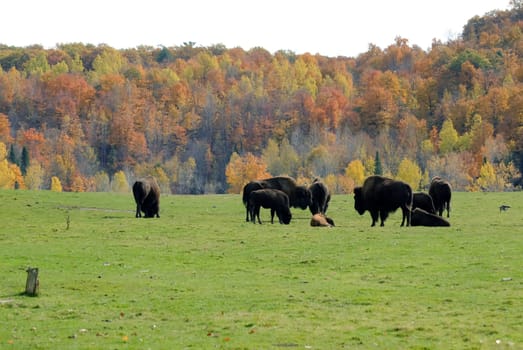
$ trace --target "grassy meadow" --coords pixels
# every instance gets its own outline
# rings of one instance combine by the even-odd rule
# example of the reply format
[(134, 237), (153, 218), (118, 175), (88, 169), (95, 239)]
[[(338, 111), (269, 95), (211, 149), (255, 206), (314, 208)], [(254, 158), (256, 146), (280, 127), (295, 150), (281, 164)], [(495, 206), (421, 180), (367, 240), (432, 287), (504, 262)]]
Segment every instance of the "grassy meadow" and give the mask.
[[(401, 211), (391, 214), (384, 227), (370, 227), (370, 214), (359, 216), (353, 208), (353, 196), (335, 195), (330, 203), (329, 214), (336, 222), (335, 228), (309, 227), (310, 212), (293, 209), (291, 225), (269, 224), (269, 210), (262, 210), (263, 225), (245, 223), (245, 212), (239, 195), (162, 196), (160, 219), (135, 219), (132, 194), (0, 191), (1, 212), (0, 239), (0, 349), (7, 349), (437, 349), (523, 349), (523, 193), (453, 193), (451, 228), (400, 227)], [(39, 268), (40, 292), (36, 297), (23, 296), (28, 266)], [(501, 203), (512, 207), (504, 213), (499, 210)]]

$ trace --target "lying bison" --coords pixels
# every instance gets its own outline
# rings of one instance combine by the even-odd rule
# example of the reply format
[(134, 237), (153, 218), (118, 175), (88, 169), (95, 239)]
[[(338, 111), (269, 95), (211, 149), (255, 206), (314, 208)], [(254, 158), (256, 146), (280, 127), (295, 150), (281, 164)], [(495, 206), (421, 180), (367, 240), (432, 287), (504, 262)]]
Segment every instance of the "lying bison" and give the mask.
[(247, 205), (250, 193), (255, 190), (264, 189), (275, 189), (283, 191), (289, 198), (289, 207), (301, 208), (303, 211), (311, 204), (311, 194), (307, 187), (303, 186), (298, 186), (293, 178), (284, 176), (280, 176), (261, 180), (252, 181), (244, 186), (242, 199), (246, 209), (246, 221), (249, 221), (249, 212)]
[(134, 183), (132, 188), (134, 197), (136, 204), (136, 217), (142, 217), (142, 211), (145, 218), (159, 217), (159, 209), (160, 189), (154, 177), (148, 175), (148, 177), (138, 180)]
[(275, 222), (273, 221), (275, 212), (279, 220), (280, 224), (289, 224), (292, 217), (289, 206), (289, 198), (283, 191), (272, 189), (260, 189), (251, 192), (249, 195), (247, 207), (249, 211), (251, 220), (254, 224), (257, 218), (259, 224), (262, 224), (260, 217), (260, 207), (270, 209), (271, 213), (271, 223)]
[(363, 186), (354, 188), (355, 210), (362, 216), (366, 210), (370, 211), (372, 221), (374, 227), (379, 216), (381, 223), (382, 227), (390, 212), (394, 212), (401, 207), (403, 216), (401, 226), (405, 224), (409, 227), (410, 221), (409, 214), (412, 203), (413, 194), (410, 186), (403, 182), (390, 179), (385, 177), (375, 175), (369, 177), (364, 181)]
[(452, 193), (451, 186), (448, 182), (444, 180), (439, 177), (434, 177), (431, 182), (429, 189), (429, 194), (432, 198), (436, 212), (441, 217), (445, 208), (447, 212), (447, 218), (450, 217), (450, 205), (451, 197)]
[(318, 179), (315, 179), (312, 184), (308, 188), (311, 194), (311, 203), (309, 207), (312, 215), (319, 214), (325, 214), (327, 210), (331, 197), (330, 193), (326, 185)]
[(318, 213), (313, 215), (310, 222), (310, 226), (317, 227), (334, 227), (335, 225), (333, 220), (323, 214)]
[(430, 213), (434, 214), (436, 213), (433, 201), (430, 195), (426, 193), (422, 192), (415, 192), (413, 195), (413, 199), (412, 210), (416, 209), (414, 208), (419, 208), (424, 210)]
[(432, 226), (430, 227), (439, 226), (450, 226), (449, 222), (440, 216), (428, 212), (424, 210), (419, 208), (412, 209), (411, 218), (411, 226)]

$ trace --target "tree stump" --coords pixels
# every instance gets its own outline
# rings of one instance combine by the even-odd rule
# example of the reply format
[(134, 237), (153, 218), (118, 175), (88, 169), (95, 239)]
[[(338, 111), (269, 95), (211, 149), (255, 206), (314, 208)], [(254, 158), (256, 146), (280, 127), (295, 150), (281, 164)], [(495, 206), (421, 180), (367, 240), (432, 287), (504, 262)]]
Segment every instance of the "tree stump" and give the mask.
[(38, 268), (33, 268), (29, 267), (26, 271), (28, 275), (27, 276), (25, 294), (29, 296), (36, 296), (38, 293), (39, 286), (38, 273)]

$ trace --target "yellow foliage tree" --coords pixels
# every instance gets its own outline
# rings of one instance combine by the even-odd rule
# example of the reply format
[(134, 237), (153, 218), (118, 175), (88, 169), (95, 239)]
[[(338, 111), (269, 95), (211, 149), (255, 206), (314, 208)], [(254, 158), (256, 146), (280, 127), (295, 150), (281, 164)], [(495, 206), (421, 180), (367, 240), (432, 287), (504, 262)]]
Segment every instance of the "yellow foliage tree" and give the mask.
[(162, 193), (171, 193), (170, 186), (170, 182), (169, 177), (162, 167), (158, 166), (156, 166), (151, 174), (151, 175), (155, 177), (157, 181)]
[(16, 178), (16, 174), (13, 172), (12, 168), (8, 162), (7, 158), (7, 149), (4, 143), (0, 142), (0, 188), (5, 189), (13, 189), (15, 185)]
[(480, 189), (484, 191), (502, 191), (504, 187), (504, 183), (503, 179), (497, 176), (495, 167), (487, 160), (481, 167), (479, 177), (477, 180), (477, 183)]
[(405, 157), (400, 163), (398, 170), (397, 179), (405, 182), (410, 185), (413, 191), (419, 190), (421, 180), (422, 178), (422, 174), (420, 169), (416, 163)]
[(365, 168), (361, 160), (357, 159), (352, 161), (351, 161), (348, 165), (345, 170), (345, 175), (350, 178), (354, 181), (354, 186), (360, 186), (362, 185), (365, 178)]
[(25, 184), (24, 178), (20, 169), (18, 165), (14, 164), (9, 164), (10, 173), (11, 173), (13, 178), (14, 178), (13, 188), (18, 189), (27, 189), (26, 185)]
[(124, 172), (120, 170), (114, 174), (113, 180), (111, 186), (112, 184), (112, 191), (115, 192), (124, 193), (129, 192), (129, 185), (127, 179), (127, 178)]
[(251, 153), (247, 153), (244, 157), (239, 156), (235, 151), (231, 156), (230, 160), (226, 168), (226, 176), (229, 186), (228, 193), (240, 193), (244, 185), (250, 181), (265, 178), (272, 176), (268, 172), (266, 163), (260, 158), (255, 156)]
[(62, 192), (62, 185), (58, 177), (54, 176), (51, 179), (51, 191), (56, 192)]
[(443, 123), (442, 127), (439, 134), (440, 140), (440, 151), (442, 154), (446, 154), (455, 150), (457, 146), (459, 140), (459, 136), (457, 132), (451, 119), (446, 119)]
[(103, 171), (98, 171), (94, 176), (92, 180), (93, 180), (94, 184), (94, 188), (96, 192), (109, 192), (111, 188), (110, 184), (110, 180), (108, 175), (107, 173)]
[(41, 165), (37, 162), (32, 162), (30, 166), (28, 167), (27, 172), (25, 176), (25, 183), (28, 189), (33, 190), (40, 190), (43, 182), (44, 171)]

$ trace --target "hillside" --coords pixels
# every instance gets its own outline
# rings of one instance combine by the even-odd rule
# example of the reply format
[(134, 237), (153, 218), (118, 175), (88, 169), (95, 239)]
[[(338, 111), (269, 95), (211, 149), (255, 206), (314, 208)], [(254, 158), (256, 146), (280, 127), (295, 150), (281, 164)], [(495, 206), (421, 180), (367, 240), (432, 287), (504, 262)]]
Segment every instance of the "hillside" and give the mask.
[(408, 39), (399, 37), (385, 49), (374, 46), (356, 57), (329, 57), (281, 51), (272, 54), (261, 47), (247, 51), (223, 46), (199, 47), (190, 42), (174, 47), (141, 47), (125, 50), (75, 43), (62, 44), (53, 49), (0, 46), (0, 141), (6, 148), (0, 147), (0, 187), (51, 188), (51, 177), (58, 179), (66, 191), (109, 191), (116, 174), (124, 174), (127, 183), (146, 174), (156, 174), (164, 191), (176, 193), (220, 193), (237, 190), (244, 181), (262, 174), (288, 174), (304, 181), (321, 175), (336, 192), (349, 192), (358, 181), (351, 171), (351, 163), (362, 162), (365, 174), (373, 173), (378, 159), (384, 174), (410, 178), (422, 187), (434, 174), (446, 177), (459, 190), (505, 190), (520, 185), (523, 168), (523, 6), (516, 0), (511, 10), (493, 12), (468, 20), (460, 38), (445, 43), (436, 41), (428, 51), (409, 45)]

